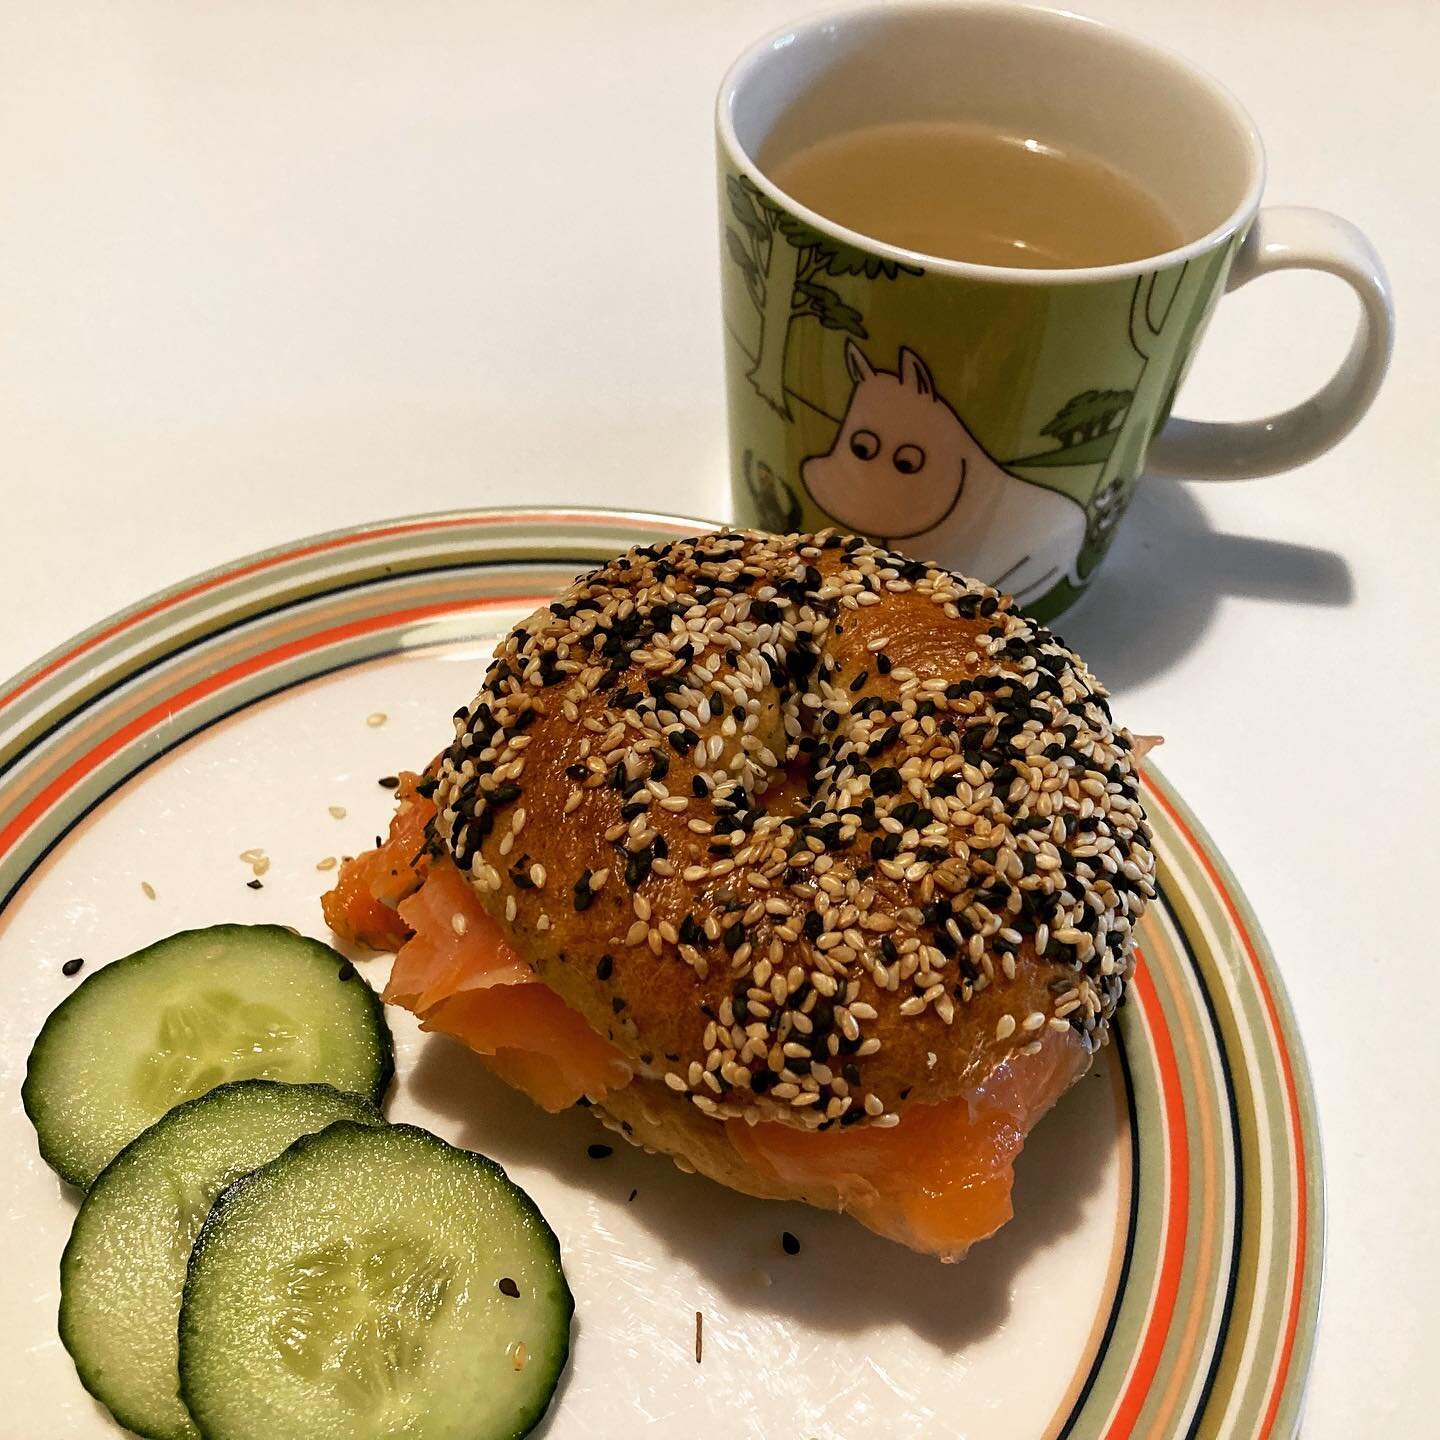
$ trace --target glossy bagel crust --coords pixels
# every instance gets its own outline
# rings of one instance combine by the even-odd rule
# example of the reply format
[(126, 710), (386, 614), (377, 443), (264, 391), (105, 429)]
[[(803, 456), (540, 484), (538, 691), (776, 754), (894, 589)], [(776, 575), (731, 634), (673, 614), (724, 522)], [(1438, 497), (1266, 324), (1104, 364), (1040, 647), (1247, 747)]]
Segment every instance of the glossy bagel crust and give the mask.
[(438, 767), (436, 831), (486, 907), (542, 979), (632, 1059), (638, 1070), (713, 1118), (742, 1115), (806, 1126), (894, 1125), (905, 1108), (970, 1093), (1000, 1062), (1025, 1052), (1048, 1026), (1091, 1051), (1104, 1040), (1130, 964), (1132, 930), (1153, 890), (1153, 862), (1128, 732), (1113, 726), (1103, 690), (1076, 655), (991, 588), (849, 537), (724, 532), (633, 550), (582, 578), (507, 636)]

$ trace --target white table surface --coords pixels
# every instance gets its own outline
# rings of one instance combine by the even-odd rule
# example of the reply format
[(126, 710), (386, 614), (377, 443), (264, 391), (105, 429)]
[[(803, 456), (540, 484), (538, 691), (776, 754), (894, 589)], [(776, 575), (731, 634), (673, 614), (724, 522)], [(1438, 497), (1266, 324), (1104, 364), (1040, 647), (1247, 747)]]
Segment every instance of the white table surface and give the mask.
[[(727, 514), (710, 120), (713, 87), (734, 51), (795, 12), (795, 0), (516, 4), (328, 0), (142, 4), (6, 0), (0, 27), (0, 677), (116, 608), (205, 567), (300, 535), (403, 512), (489, 504), (581, 502)], [(1431, 884), (1440, 728), (1440, 478), (1434, 457), (1440, 390), (1440, 191), (1434, 183), (1440, 8), (1430, 0), (1210, 0), (1189, 5), (1087, 0), (1088, 11), (1170, 43), (1226, 81), (1250, 106), (1269, 145), (1271, 200), (1327, 206), (1364, 226), (1391, 267), (1401, 322), (1393, 373), (1370, 417), (1342, 447), (1299, 472), (1245, 485), (1144, 484), (1094, 593), (1060, 626), (1116, 691), (1127, 723), (1168, 736), (1162, 763), (1220, 844), (1256, 907), (1283, 969), (1314, 1069), (1325, 1146), (1330, 1247), (1324, 1311), (1304, 1432), (1307, 1438), (1434, 1435), (1437, 1321), (1440, 1050), (1424, 1008), (1436, 964)], [(1291, 403), (1318, 385), (1344, 350), (1354, 304), (1334, 280), (1286, 274), (1225, 300), (1178, 408), (1212, 417), (1244, 417)]]

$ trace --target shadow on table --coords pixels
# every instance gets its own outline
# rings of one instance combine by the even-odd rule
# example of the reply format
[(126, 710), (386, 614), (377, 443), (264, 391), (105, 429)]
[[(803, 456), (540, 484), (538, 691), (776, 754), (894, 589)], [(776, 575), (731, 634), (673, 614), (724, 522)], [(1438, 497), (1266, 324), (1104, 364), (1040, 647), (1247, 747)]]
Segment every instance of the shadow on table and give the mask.
[[(1115, 1155), (1112, 1087), (1094, 1068), (1036, 1131), (1017, 1165), (1016, 1219), (959, 1265), (945, 1265), (876, 1236), (851, 1219), (792, 1203), (759, 1200), (730, 1191), (700, 1176), (681, 1174), (667, 1158), (630, 1147), (579, 1107), (554, 1116), (543, 1114), (493, 1076), (469, 1050), (441, 1035), (429, 1038), (406, 1083), (411, 1098), (447, 1119), (446, 1137), (508, 1163), (541, 1168), (567, 1187), (623, 1207), (627, 1216), (651, 1231), (664, 1249), (697, 1270), (714, 1289), (743, 1304), (798, 1322), (812, 1332), (860, 1332), (897, 1322), (946, 1351), (958, 1351), (998, 1330), (1010, 1313), (1012, 1287), (1022, 1266), (1079, 1226), (1085, 1202), (1104, 1181)], [(798, 1256), (783, 1254), (778, 1238), (787, 1228), (802, 1240)], [(587, 1157), (587, 1146), (597, 1141), (614, 1143), (614, 1156), (598, 1161)], [(758, 1274), (761, 1269), (774, 1280), (766, 1289)], [(639, 1192), (632, 1206), (625, 1203), (632, 1188)]]
[(1164, 672), (1203, 638), (1224, 596), (1244, 596), (1290, 604), (1344, 606), (1352, 602), (1355, 584), (1344, 557), (1324, 549), (1213, 531), (1192, 487), (1170, 480), (1147, 478), (1140, 483), (1110, 553), (1088, 594), (1057, 623), (1060, 631), (1113, 691), (1138, 684)]

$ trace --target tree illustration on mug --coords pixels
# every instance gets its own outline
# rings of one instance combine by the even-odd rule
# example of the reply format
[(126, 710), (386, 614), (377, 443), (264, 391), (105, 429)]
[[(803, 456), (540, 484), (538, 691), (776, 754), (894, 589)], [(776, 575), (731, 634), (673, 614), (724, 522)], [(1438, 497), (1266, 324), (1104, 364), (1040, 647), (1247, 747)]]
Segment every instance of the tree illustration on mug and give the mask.
[(800, 320), (813, 317), (823, 328), (844, 331), (859, 339), (868, 338), (861, 313), (816, 277), (854, 275), (895, 279), (902, 273), (920, 275), (921, 268), (863, 251), (811, 228), (762, 193), (748, 176), (726, 176), (726, 188), (733, 225), (726, 225), (725, 240), (730, 258), (740, 270), (744, 289), (759, 316), (759, 340), (746, 376), (757, 393), (788, 422), (792, 417), (785, 390), (785, 364), (791, 328)]
[(1039, 430), (1040, 434), (1055, 437), (1062, 449), (1075, 448), (1115, 429), (1126, 413), (1133, 397), (1129, 390), (1092, 390), (1074, 395), (1051, 420)]

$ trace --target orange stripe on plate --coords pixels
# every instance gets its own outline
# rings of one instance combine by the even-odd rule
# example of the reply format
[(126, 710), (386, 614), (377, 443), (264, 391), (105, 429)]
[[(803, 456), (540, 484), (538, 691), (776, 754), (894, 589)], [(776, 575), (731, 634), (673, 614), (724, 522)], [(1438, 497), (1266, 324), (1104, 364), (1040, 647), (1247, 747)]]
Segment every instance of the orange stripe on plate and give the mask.
[(1169, 1199), (1160, 1270), (1148, 1324), (1124, 1391), (1113, 1414), (1105, 1440), (1122, 1440), (1131, 1435), (1148, 1395), (1167, 1340), (1179, 1290), (1189, 1212), (1189, 1150), (1182, 1093), (1175, 1049), (1159, 999), (1137, 946), (1131, 985), (1148, 1019), (1161, 1086), (1163, 1112), (1168, 1143)]
[(175, 695), (165, 699), (109, 735), (43, 789), (0, 832), (0, 857), (4, 856), (31, 825), (71, 788), (119, 750), (191, 705), (243, 679), (301, 655), (369, 633), (477, 608), (472, 598), (419, 606), (350, 622), (285, 643), (211, 675)]
[(1273, 1429), (1291, 1362), (1299, 1321), (1302, 1293), (1301, 1281), (1307, 1238), (1308, 1216), (1308, 1195), (1303, 1131), (1301, 1127), (1298, 1096), (1292, 1064), (1274, 995), (1249, 931), (1219, 871), (1196, 838), (1185, 819), (1158, 786), (1146, 786), (1178, 830), (1186, 840), (1218, 894), (1242, 942), (1269, 1020), (1285, 1086), (1288, 1116), (1296, 1160), (1294, 1171), (1297, 1201), (1296, 1235), (1289, 1281), (1290, 1295), (1285, 1329), (1272, 1387), (1256, 1440), (1267, 1440)]

